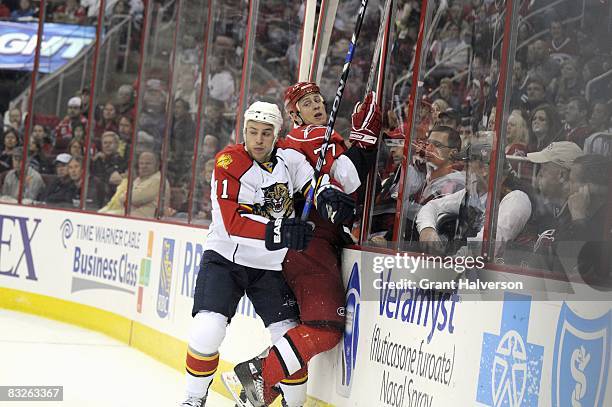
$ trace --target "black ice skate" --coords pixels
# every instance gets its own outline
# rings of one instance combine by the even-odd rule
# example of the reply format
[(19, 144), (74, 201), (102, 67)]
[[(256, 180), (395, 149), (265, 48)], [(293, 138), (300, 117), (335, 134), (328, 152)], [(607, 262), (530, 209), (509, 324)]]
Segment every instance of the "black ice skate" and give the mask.
[(265, 387), (262, 375), (262, 360), (258, 358), (255, 358), (239, 364), (234, 368), (234, 373), (241, 384), (244, 390), (246, 397), (253, 407), (266, 407), (267, 405), (265, 397)]

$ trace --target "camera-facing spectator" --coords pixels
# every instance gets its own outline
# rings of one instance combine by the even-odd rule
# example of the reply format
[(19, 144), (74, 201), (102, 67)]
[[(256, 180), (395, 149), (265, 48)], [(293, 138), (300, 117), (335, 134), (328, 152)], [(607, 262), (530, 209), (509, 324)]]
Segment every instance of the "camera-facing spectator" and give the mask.
[(577, 144), (582, 148), (585, 140), (592, 132), (587, 121), (589, 116), (589, 107), (587, 101), (582, 97), (572, 97), (566, 107), (565, 120), (565, 125), (563, 129), (564, 139)]
[(58, 125), (55, 130), (55, 144), (54, 149), (55, 153), (59, 153), (66, 152), (68, 146), (74, 135), (74, 127), (80, 124), (84, 127), (87, 125), (87, 120), (81, 111), (82, 102), (80, 97), (73, 97), (68, 101), (67, 108), (67, 114), (64, 118)]
[(119, 137), (115, 132), (104, 132), (101, 142), (102, 146), (101, 151), (96, 154), (92, 159), (91, 170), (91, 174), (94, 178), (96, 194), (96, 203), (99, 208), (112, 197), (123, 178), (122, 174), (126, 173), (127, 165), (118, 153)]
[[(16, 202), (18, 198), (22, 159), (23, 151), (22, 147), (17, 147), (11, 150), (12, 163), (13, 169), (7, 173), (2, 188), (2, 200)], [(23, 193), (22, 197), (24, 200), (35, 201), (44, 187), (44, 182), (40, 174), (30, 166), (26, 164), (25, 167), (26, 176), (24, 180)]]
[(589, 126), (593, 133), (598, 132), (602, 132), (609, 131), (611, 127), (610, 124), (610, 105), (602, 101), (598, 101), (593, 104), (591, 115), (589, 121)]
[(4, 124), (5, 130), (8, 128), (12, 128), (18, 131), (20, 135), (23, 134), (24, 126), (24, 120), (25, 116), (24, 116), (19, 108), (10, 108), (5, 114), (4, 120)]
[(580, 75), (577, 62), (573, 59), (568, 59), (561, 64), (561, 75), (553, 80), (548, 88), (551, 100), (556, 103), (584, 94), (584, 84)]
[(2, 147), (2, 151), (0, 153), (0, 173), (7, 171), (13, 168), (12, 165), (12, 150), (16, 148), (19, 144), (19, 138), (17, 130), (10, 128), (4, 132), (2, 142), (0, 146)]
[[(71, 157), (66, 167), (66, 175), (60, 178), (56, 179), (54, 183), (49, 186), (45, 192), (45, 195), (41, 197), (41, 201), (57, 206), (68, 207), (78, 207), (80, 204), (80, 197), (82, 170), (82, 166), (83, 160), (79, 157)], [(62, 157), (64, 160), (66, 157)]]
[(49, 134), (44, 126), (40, 124), (34, 124), (31, 135), (31, 138), (41, 143), (44, 153), (48, 155), (51, 154), (53, 147), (53, 143)]
[(84, 142), (77, 138), (73, 138), (75, 139), (71, 140), (68, 146), (67, 151), (72, 157), (79, 157), (82, 159), (84, 156)]
[(128, 116), (133, 120), (135, 116), (135, 92), (133, 86), (125, 84), (120, 86), (117, 92), (117, 101), (116, 105), (117, 111), (120, 116)]
[(535, 221), (539, 232), (551, 229), (558, 229), (559, 225), (570, 221), (570, 216), (567, 206), (567, 201), (570, 194), (569, 183), (570, 170), (575, 160), (584, 154), (577, 144), (566, 141), (558, 141), (550, 144), (540, 151), (527, 154), (527, 158), (531, 162), (539, 165), (539, 170), (536, 177), (535, 184), (538, 192), (537, 201), (537, 208)]
[(566, 56), (567, 55), (574, 56), (578, 55), (577, 45), (573, 39), (568, 36), (563, 27), (562, 21), (558, 20), (551, 21), (550, 28), (551, 40), (549, 44), (549, 53), (552, 55)]
[(547, 104), (543, 104), (534, 109), (531, 114), (529, 122), (530, 126), (530, 142), (529, 151), (539, 151), (560, 138), (561, 124), (557, 111), (553, 106)]
[(130, 152), (131, 141), (133, 136), (133, 123), (132, 119), (128, 116), (121, 116), (118, 121), (118, 129), (117, 133), (119, 137), (119, 141), (118, 152), (123, 159), (127, 161), (127, 157)]
[(104, 133), (108, 131), (117, 132), (118, 128), (118, 115), (116, 106), (112, 102), (107, 102), (103, 107), (101, 117), (100, 119), (96, 121), (94, 132), (94, 140), (97, 148), (100, 149), (101, 145), (101, 138)]
[(22, 19), (32, 18), (37, 15), (38, 11), (32, 4), (32, 0), (19, 0), (19, 8), (13, 11), (10, 16), (11, 20), (16, 21)]
[[(156, 216), (158, 204), (160, 183), (161, 175), (159, 169), (159, 162), (156, 154), (150, 151), (142, 151), (138, 157), (138, 177), (133, 181), (131, 199), (130, 215), (137, 217), (152, 218)], [(98, 212), (102, 213), (121, 214), (124, 212), (124, 208), (127, 197), (127, 179), (124, 179), (107, 205)], [(169, 195), (170, 189), (169, 184), (166, 180), (165, 185), (165, 202), (169, 202)]]
[(0, 20), (4, 20), (9, 19), (9, 18), (11, 14), (11, 11), (5, 4), (4, 5), (2, 0), (0, 0)]
[(75, 24), (84, 24), (86, 20), (86, 12), (85, 8), (81, 6), (79, 0), (65, 0), (65, 3), (57, 7), (53, 13), (53, 17), (55, 22), (59, 22)]
[(532, 77), (530, 76), (527, 82), (526, 89), (526, 95), (523, 99), (523, 109), (529, 114), (531, 114), (535, 108), (542, 104), (548, 103), (547, 97), (546, 86), (544, 82), (541, 78), (537, 77)]
[(56, 156), (54, 161), (55, 173), (59, 179), (66, 177), (68, 174), (68, 167), (67, 169), (68, 164), (72, 158), (71, 154), (63, 153)]
[(40, 139), (32, 138), (29, 140), (28, 153), (29, 161), (29, 165), (39, 173), (42, 174), (50, 174), (54, 171), (51, 166), (47, 157)]

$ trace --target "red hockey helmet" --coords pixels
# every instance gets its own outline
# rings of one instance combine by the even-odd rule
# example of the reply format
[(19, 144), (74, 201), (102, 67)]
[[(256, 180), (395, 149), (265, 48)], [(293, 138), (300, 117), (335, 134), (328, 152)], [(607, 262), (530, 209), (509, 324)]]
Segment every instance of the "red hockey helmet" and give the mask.
[(285, 109), (289, 112), (296, 112), (297, 108), (296, 103), (303, 97), (309, 94), (316, 93), (320, 93), (320, 89), (318, 85), (312, 82), (299, 82), (287, 88), (284, 94), (284, 103)]

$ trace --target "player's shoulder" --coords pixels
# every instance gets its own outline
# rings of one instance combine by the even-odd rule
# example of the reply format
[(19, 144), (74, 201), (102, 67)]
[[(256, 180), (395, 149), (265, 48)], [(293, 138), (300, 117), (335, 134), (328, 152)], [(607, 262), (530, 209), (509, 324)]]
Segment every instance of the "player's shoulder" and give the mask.
[(215, 171), (222, 171), (239, 177), (247, 171), (252, 165), (252, 159), (245, 150), (242, 144), (228, 145), (215, 156)]
[(303, 126), (295, 127), (287, 134), (286, 139), (287, 141), (300, 143), (307, 142), (320, 137), (321, 138), (325, 136), (326, 127), (318, 125), (305, 125)]
[[(316, 143), (321, 144), (323, 141), (327, 130), (327, 126), (317, 125), (307, 125), (294, 128), (286, 135), (285, 142), (289, 145), (293, 145), (305, 143)], [(334, 130), (332, 133), (331, 142), (336, 143), (343, 143), (343, 139), (341, 135)]]

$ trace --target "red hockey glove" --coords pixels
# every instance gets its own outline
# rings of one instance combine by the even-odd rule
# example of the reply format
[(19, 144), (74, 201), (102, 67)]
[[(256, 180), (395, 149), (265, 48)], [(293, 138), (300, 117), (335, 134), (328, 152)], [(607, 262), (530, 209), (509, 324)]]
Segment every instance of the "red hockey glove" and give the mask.
[(342, 224), (352, 218), (355, 214), (355, 202), (353, 198), (339, 189), (339, 188), (331, 184), (327, 184), (320, 187), (315, 198), (315, 205), (320, 215), (325, 219), (329, 220), (332, 224), (337, 225)]
[(275, 220), (268, 222), (266, 226), (265, 245), (268, 250), (278, 250), (283, 248), (287, 248), (297, 250), (305, 250), (313, 236), (313, 224), (297, 218), (279, 218)]
[(364, 149), (371, 149), (376, 147), (377, 142), (382, 126), (382, 119), (380, 110), (375, 100), (375, 93), (371, 92), (365, 97), (364, 101), (356, 104), (352, 118), (352, 128), (350, 133), (349, 140), (353, 143)]

